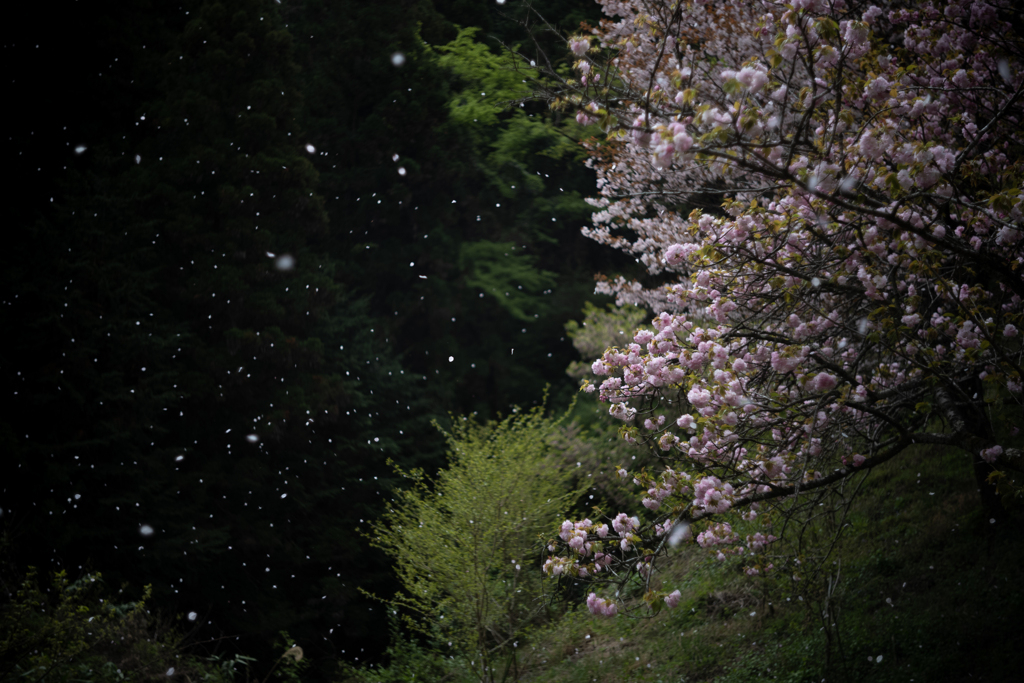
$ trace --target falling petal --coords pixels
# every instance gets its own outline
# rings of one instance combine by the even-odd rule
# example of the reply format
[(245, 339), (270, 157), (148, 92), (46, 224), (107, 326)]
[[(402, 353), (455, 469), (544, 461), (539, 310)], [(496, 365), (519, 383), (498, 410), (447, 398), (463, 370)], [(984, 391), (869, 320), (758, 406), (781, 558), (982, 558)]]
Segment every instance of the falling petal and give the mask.
[(295, 260), (291, 255), (283, 254), (275, 260), (275, 267), (281, 271), (289, 271), (293, 269), (295, 264)]
[(400, 52), (394, 52), (391, 57), (391, 63), (396, 67), (400, 67), (404, 65), (405, 61), (405, 55)]
[(1009, 65), (1007, 59), (1000, 59), (998, 63), (998, 70), (1000, 75), (1008, 84), (1012, 82), (1012, 77)]
[(689, 538), (692, 534), (690, 532), (689, 524), (684, 522), (676, 525), (671, 532), (668, 540), (670, 547), (677, 547), (685, 538)]

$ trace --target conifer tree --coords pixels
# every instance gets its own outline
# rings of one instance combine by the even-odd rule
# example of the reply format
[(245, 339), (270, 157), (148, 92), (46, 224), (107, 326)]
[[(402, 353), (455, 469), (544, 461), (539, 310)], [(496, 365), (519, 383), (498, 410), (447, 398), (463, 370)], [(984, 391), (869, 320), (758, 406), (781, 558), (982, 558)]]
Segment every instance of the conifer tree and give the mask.
[(339, 265), (317, 248), (328, 226), (308, 148), (295, 123), (301, 103), (290, 33), (282, 26), (275, 3), (239, 0), (191, 4), (186, 24), (155, 72), (142, 74), (160, 95), (138, 107), (131, 137), (113, 137), (91, 147), (91, 164), (74, 179), (46, 219), (34, 227), (9, 282), (22, 301), (16, 312), (26, 329), (7, 356), (21, 367), (25, 400), (6, 416), (6, 430), (17, 467), (5, 483), (5, 516), (25, 557), (105, 570), (109, 577), (154, 585), (154, 599), (166, 608), (195, 613), (215, 631), (267, 640), (283, 628), (311, 642), (314, 654), (332, 630), (366, 646), (377, 637), (367, 607), (351, 606), (357, 583), (381, 581), (383, 567), (359, 556), (364, 549), (350, 531), (380, 507), (387, 456), (397, 456), (401, 429), (388, 414), (404, 410), (415, 385), (388, 354), (363, 303), (338, 282)]

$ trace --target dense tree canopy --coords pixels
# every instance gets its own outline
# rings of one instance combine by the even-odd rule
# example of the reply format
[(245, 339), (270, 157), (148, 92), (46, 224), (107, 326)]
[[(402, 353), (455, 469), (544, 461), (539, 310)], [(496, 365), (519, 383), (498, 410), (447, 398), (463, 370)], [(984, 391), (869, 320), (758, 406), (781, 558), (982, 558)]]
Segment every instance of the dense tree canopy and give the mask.
[[(610, 349), (592, 366), (612, 415), (624, 421), (623, 436), (658, 447), (668, 464), (659, 472), (621, 472), (643, 487), (648, 517), (621, 514), (608, 525), (588, 520), (564, 523), (549, 572), (604, 577), (608, 566), (648, 574), (659, 549), (690, 537), (719, 555), (745, 555), (752, 574), (773, 568), (765, 553), (783, 519), (816, 496), (920, 443), (957, 447), (971, 455), (989, 513), (1000, 515), (989, 474), (996, 469), (1020, 469), (1015, 428), (1021, 391), (1022, 202), (1021, 117), (1024, 113), (1020, 11), (1008, 3), (963, 1), (912, 4), (809, 0), (796, 3), (677, 3), (640, 1), (602, 3), (613, 20), (570, 41), (578, 80), (566, 80), (558, 103), (606, 126), (611, 140), (593, 151), (600, 189), (591, 237), (641, 258), (652, 277), (648, 284), (610, 279), (598, 288), (617, 295), (620, 305), (640, 303), (658, 312), (651, 329), (640, 329), (630, 344)], [(731, 526), (730, 509), (763, 526), (741, 537)], [(594, 596), (590, 609), (610, 614), (616, 603)]]
[[(332, 531), (339, 498), (347, 502), (341, 518), (354, 525), (378, 506), (385, 458), (397, 454), (400, 431), (382, 433), (377, 416), (414, 392), (412, 380), (376, 343), (365, 305), (334, 276), (340, 264), (317, 244), (328, 227), (315, 171), (295, 123), (301, 101), (291, 40), (270, 4), (199, 4), (151, 77), (157, 97), (137, 105), (132, 137), (101, 139), (87, 151), (93, 162), (65, 184), (54, 209), (31, 229), (31, 247), (9, 275), (30, 332), (15, 342), (24, 401), (16, 408), (18, 473), (5, 481), (15, 531), (32, 537), (16, 541), (28, 555), (55, 553), (66, 561), (107, 568), (113, 577), (154, 582), (157, 600), (209, 615), (216, 630), (269, 635), (318, 620), (325, 630), (343, 625), (351, 637), (372, 622), (347, 609), (359, 580), (372, 580), (374, 565), (357, 561), (359, 541)], [(66, 513), (89, 522), (68, 524)]]
[[(494, 4), (421, 2), (349, 3), (190, 0), (177, 7), (140, 3), (72, 8), (58, 19), (29, 16), (14, 48), (56, 80), (14, 74), (14, 91), (23, 104), (8, 144), (16, 177), (4, 282), (4, 338), (2, 362), (9, 393), (0, 434), (12, 465), (0, 485), (0, 518), (14, 564), (75, 573), (101, 569), (112, 583), (153, 584), (153, 609), (196, 614), (202, 637), (244, 636), (243, 650), (261, 653), (282, 628), (307, 644), (310, 657), (365, 658), (385, 646), (384, 610), (356, 591), (393, 592), (387, 559), (354, 530), (379, 515), (397, 479), (387, 460), (432, 471), (444, 463), (444, 439), (430, 423), (450, 411), (489, 414), (539, 400), (545, 382), (565, 396), (573, 387), (561, 371), (575, 354), (561, 326), (590, 297), (589, 274), (609, 262), (577, 232), (589, 212), (582, 198), (594, 180), (565, 131), (579, 129), (572, 117), (552, 117), (539, 104), (512, 112), (508, 102), (526, 92), (500, 55), (500, 43), (529, 40), (516, 18)], [(552, 4), (553, 20), (572, 30), (591, 3)]]

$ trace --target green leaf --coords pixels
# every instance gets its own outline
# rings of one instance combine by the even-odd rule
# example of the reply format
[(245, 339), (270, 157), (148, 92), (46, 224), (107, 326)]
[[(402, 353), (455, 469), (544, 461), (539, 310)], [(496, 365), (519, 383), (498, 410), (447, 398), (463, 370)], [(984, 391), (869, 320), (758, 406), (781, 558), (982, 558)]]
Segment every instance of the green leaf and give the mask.
[(459, 266), (465, 273), (466, 284), (479, 289), (486, 295), (494, 297), (497, 303), (518, 319), (531, 322), (541, 303), (534, 295), (554, 285), (556, 278), (554, 273), (537, 269), (534, 264), (535, 258), (516, 250), (516, 244), (509, 242), (480, 241), (462, 244), (459, 256)]

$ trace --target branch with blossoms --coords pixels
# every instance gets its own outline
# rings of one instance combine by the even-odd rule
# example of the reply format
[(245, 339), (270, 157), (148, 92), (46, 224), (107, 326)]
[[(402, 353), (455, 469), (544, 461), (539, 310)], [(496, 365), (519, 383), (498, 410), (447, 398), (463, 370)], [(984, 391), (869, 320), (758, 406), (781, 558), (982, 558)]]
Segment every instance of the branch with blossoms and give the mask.
[[(1024, 40), (1014, 28), (1015, 11), (1009, 0), (950, 0), (936, 4), (815, 0), (716, 3), (655, 0), (603, 0), (608, 20), (590, 34), (570, 38), (579, 79), (540, 95), (575, 112), (581, 123), (601, 123), (606, 137), (587, 142), (599, 181), (592, 226), (584, 234), (632, 255), (645, 265), (652, 282), (602, 279), (597, 291), (655, 311), (657, 317), (626, 346), (610, 348), (591, 367), (601, 383), (584, 387), (608, 403), (627, 441), (657, 448), (667, 464), (663, 472), (632, 474), (646, 492), (643, 515), (619, 514), (606, 522), (567, 521), (551, 545), (547, 573), (586, 578), (648, 576), (667, 539), (692, 540), (721, 556), (748, 556), (754, 569), (772, 538), (770, 525), (742, 539), (722, 516), (734, 511), (765, 525), (795, 509), (786, 502), (839, 484), (922, 443), (955, 447), (972, 455), (986, 506), (994, 500), (986, 475), (1015, 466), (1021, 452), (1006, 434), (1024, 392), (1020, 328), (1024, 323), (1024, 129)], [(615, 613), (619, 607), (596, 595), (588, 603), (594, 612)]]

